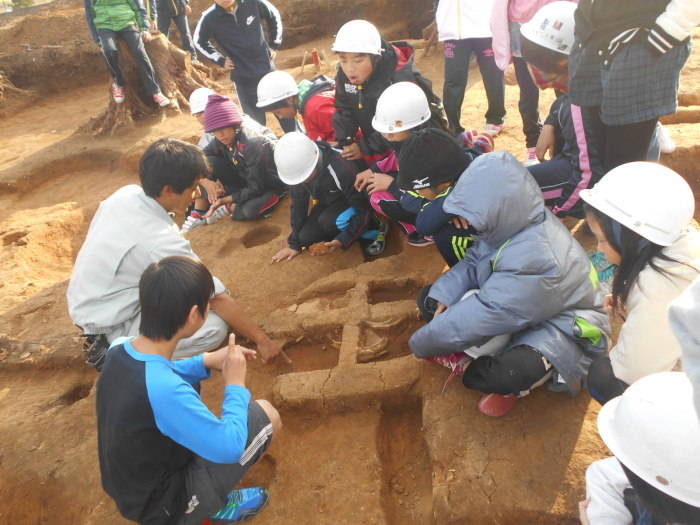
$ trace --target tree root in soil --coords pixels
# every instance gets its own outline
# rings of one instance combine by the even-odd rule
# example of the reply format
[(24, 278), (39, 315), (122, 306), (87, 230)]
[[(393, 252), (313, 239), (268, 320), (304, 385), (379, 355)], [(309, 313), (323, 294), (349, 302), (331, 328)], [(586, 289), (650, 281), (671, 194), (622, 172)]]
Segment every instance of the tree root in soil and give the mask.
[(112, 135), (119, 130), (133, 129), (135, 121), (156, 115), (163, 121), (169, 113), (181, 113), (183, 108), (189, 108), (188, 99), (193, 90), (202, 87), (209, 87), (215, 90), (220, 87), (212, 79), (212, 70), (204, 65), (192, 61), (189, 54), (173, 45), (163, 34), (153, 35), (151, 42), (144, 43), (164, 95), (171, 99), (171, 104), (163, 108), (159, 107), (145, 91), (138, 73), (138, 67), (126, 45), (120, 45), (119, 60), (126, 83), (124, 102), (117, 104), (113, 99), (111, 93), (111, 80), (107, 90), (108, 106), (102, 114), (92, 119), (77, 131), (96, 135)]

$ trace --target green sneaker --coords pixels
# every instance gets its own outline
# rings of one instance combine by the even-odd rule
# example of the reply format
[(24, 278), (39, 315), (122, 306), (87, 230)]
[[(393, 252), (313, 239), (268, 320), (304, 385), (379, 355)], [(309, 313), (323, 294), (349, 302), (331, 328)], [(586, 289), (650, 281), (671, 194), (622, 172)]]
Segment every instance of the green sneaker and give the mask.
[(218, 525), (238, 523), (251, 519), (261, 512), (268, 502), (269, 498), (269, 493), (266, 489), (259, 487), (234, 490), (228, 495), (224, 508), (213, 514), (208, 521), (213, 525)]

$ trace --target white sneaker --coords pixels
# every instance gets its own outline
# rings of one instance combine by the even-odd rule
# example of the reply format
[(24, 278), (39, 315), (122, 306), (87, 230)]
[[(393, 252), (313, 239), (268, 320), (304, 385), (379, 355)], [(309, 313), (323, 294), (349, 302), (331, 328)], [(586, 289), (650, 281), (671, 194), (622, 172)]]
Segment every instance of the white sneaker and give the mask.
[(125, 95), (125, 91), (124, 87), (117, 85), (113, 83), (111, 88), (112, 96), (116, 104), (121, 104), (124, 100)]
[(185, 219), (185, 220), (181, 228), (180, 233), (183, 234), (188, 232), (197, 227), (207, 225), (207, 221), (198, 214), (194, 212)]
[(674, 141), (671, 137), (667, 129), (660, 122), (657, 126), (658, 137), (660, 152), (665, 154), (669, 154), (675, 151), (676, 145)]
[(486, 123), (482, 129), (481, 133), (485, 133), (489, 135), (493, 138), (497, 137), (503, 130), (505, 127), (505, 120), (503, 124), (496, 124)]
[(536, 152), (536, 147), (531, 147), (533, 148), (527, 148), (527, 156), (524, 162), (523, 161), (523, 166), (527, 168), (528, 167), (535, 165), (539, 163)]
[(218, 207), (211, 216), (205, 219), (207, 225), (213, 224), (224, 218), (225, 218), (231, 214), (231, 205), (229, 204)]
[(171, 102), (169, 98), (168, 98), (160, 92), (153, 94), (153, 99), (160, 107), (164, 107), (170, 105)]

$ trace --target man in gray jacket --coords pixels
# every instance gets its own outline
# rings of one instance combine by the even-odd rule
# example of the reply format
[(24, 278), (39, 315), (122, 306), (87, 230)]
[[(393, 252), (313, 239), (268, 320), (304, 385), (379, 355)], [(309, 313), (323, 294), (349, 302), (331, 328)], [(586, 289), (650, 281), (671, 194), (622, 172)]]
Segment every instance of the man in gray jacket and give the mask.
[[(424, 313), (429, 304), (435, 305), (434, 318), (411, 337), (409, 344), (414, 354), (424, 359), (451, 354), (461, 354), (472, 346), (478, 347), (496, 336), (511, 334), (510, 341), (493, 355), (481, 355), (466, 364), (463, 379), (464, 386), (487, 393), (478, 407), (487, 415), (502, 415), (510, 410), (517, 398), (551, 377), (551, 387), (575, 395), (583, 386), (592, 355), (605, 353), (611, 326), (603, 307), (603, 296), (598, 287), (597, 275), (583, 249), (563, 224), (545, 207), (541, 191), (526, 169), (510, 153), (499, 151), (478, 158), (470, 165), (444, 203), (444, 211), (462, 218), (479, 232), (474, 236), (475, 242), (466, 257), (434, 283), (427, 294), (421, 294), (419, 305)], [(472, 289), (479, 292), (465, 296)]]

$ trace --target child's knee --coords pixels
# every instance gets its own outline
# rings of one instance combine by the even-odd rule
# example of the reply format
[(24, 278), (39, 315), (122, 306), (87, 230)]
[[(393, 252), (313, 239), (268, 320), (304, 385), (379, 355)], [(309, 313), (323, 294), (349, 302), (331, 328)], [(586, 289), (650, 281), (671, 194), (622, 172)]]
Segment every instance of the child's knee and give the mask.
[(261, 407), (268, 417), (273, 427), (273, 435), (277, 434), (281, 431), (282, 427), (281, 417), (280, 417), (279, 413), (269, 401), (260, 399), (262, 400), (256, 400), (255, 402)]

